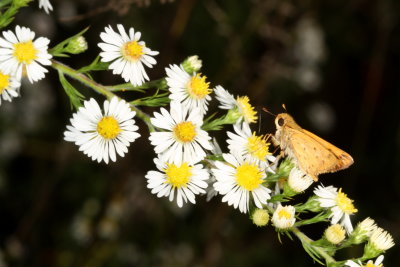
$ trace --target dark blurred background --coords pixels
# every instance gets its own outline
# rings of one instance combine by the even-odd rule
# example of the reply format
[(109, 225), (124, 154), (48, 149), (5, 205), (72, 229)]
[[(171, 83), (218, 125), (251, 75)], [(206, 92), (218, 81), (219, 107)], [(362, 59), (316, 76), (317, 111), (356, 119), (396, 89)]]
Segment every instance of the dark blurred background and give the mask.
[[(252, 129), (263, 133), (274, 132), (274, 118), (260, 109), (265, 106), (274, 113), (283, 112), (283, 103), (301, 126), (342, 148), (353, 156), (355, 163), (351, 168), (334, 174), (321, 175), (322, 184), (340, 187), (354, 200), (359, 212), (352, 217), (354, 224), (369, 216), (393, 235), (396, 243), (400, 235), (399, 193), (400, 189), (400, 67), (400, 29), (399, 25), (400, 1), (396, 0), (346, 0), (302, 1), (276, 0), (227, 1), (85, 0), (51, 0), (55, 10), (49, 15), (38, 9), (37, 0), (21, 11), (9, 29), (14, 29), (16, 24), (29, 27), (39, 35), (49, 37), (52, 46), (90, 25), (86, 36), (90, 47), (85, 54), (60, 60), (75, 68), (89, 64), (98, 54), (99, 33), (107, 26), (121, 23), (142, 32), (142, 38), (151, 49), (160, 51), (155, 68), (147, 72), (154, 80), (165, 76), (164, 68), (173, 63), (179, 64), (185, 57), (196, 54), (203, 60), (203, 71), (213, 87), (219, 83), (235, 95), (248, 95), (259, 112), (259, 123)], [(256, 228), (246, 216), (221, 202), (219, 196), (207, 203), (204, 197), (197, 198), (198, 204), (179, 209), (165, 198), (159, 199), (146, 188), (145, 173), (154, 168), (152, 160), (155, 155), (147, 139), (148, 133), (145, 125), (138, 121), (142, 137), (132, 144), (127, 155), (110, 164), (97, 164), (78, 151), (78, 147), (63, 140), (63, 133), (72, 113), (69, 102), (57, 78), (57, 73), (51, 68), (45, 79), (34, 84), (24, 83), (21, 90), (22, 97), (0, 105), (0, 266), (241, 266), (312, 266), (314, 261), (302, 250), (300, 242), (283, 237), (281, 245), (273, 228)], [(385, 266), (399, 266), (400, 257), (396, 246), (385, 255)], [(94, 77), (104, 84), (122, 83), (121, 78), (104, 72)], [(361, 256), (362, 246), (340, 252), (338, 259)], [(327, 225), (303, 228), (314, 239), (318, 239)], [(75, 83), (87, 97), (103, 98)], [(225, 146), (225, 133), (211, 133)], [(216, 110), (217, 103), (213, 101), (211, 109)], [(145, 108), (150, 114), (155, 109)], [(132, 99), (136, 96), (121, 94)]]

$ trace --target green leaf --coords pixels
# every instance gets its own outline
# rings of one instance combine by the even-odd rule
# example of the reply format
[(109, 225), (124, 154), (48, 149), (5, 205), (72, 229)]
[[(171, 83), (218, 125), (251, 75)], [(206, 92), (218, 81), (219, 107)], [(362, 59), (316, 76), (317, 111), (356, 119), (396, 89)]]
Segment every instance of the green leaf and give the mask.
[(216, 113), (214, 113), (204, 120), (204, 122), (201, 128), (205, 131), (221, 130), (219, 129), (221, 129), (223, 125), (227, 124), (231, 124), (230, 123), (226, 121), (226, 115), (223, 115), (225, 116), (219, 118), (213, 119), (216, 115)]
[(155, 88), (160, 91), (167, 91), (169, 94), (169, 90), (167, 90), (167, 84), (165, 80), (166, 79), (159, 79), (157, 80), (149, 81), (141, 85), (135, 86), (130, 83), (125, 83), (111, 86), (107, 86), (107, 89), (112, 92), (119, 91), (123, 91), (121, 92), (128, 91), (146, 92), (146, 89), (153, 88)]
[(164, 106), (171, 102), (169, 96), (168, 98), (169, 93), (158, 94), (158, 92), (156, 92), (156, 94), (152, 96), (141, 98), (131, 102), (131, 104), (135, 105), (136, 106), (144, 106), (155, 107)]
[(109, 63), (105, 62), (101, 62), (100, 60), (100, 56), (97, 56), (93, 62), (89, 65), (78, 69), (78, 72), (83, 73), (87, 73), (91, 71), (98, 71), (107, 70), (109, 65)]
[(296, 227), (303, 225), (313, 224), (316, 223), (320, 222), (327, 221), (330, 215), (330, 212), (321, 212), (314, 217), (310, 219), (299, 221), (298, 220), (295, 224)]
[(10, 4), (12, 1), (13, 0), (2, 0), (4, 1), (0, 1), (0, 9), (2, 9), (6, 6)]
[(70, 100), (71, 105), (71, 109), (73, 108), (77, 109), (81, 106), (82, 106), (81, 102), (84, 98), (84, 96), (72, 85), (68, 82), (64, 75), (61, 71), (59, 71), (59, 75), (60, 81), (63, 87), (65, 92), (69, 98)]
[(13, 20), (16, 14), (21, 7), (27, 6), (30, 1), (33, 1), (31, 0), (17, 0), (19, 1), (14, 0), (14, 1), (5, 0), (1, 2), (0, 8), (5, 8), (7, 5), (11, 4), (5, 12), (0, 15), (0, 29), (5, 27), (9, 25)]
[(301, 242), (304, 249), (309, 255), (315, 261), (322, 265), (324, 265), (324, 263), (320, 260), (321, 258), (321, 256), (317, 249), (313, 247), (313, 246), (308, 243), (304, 242)]

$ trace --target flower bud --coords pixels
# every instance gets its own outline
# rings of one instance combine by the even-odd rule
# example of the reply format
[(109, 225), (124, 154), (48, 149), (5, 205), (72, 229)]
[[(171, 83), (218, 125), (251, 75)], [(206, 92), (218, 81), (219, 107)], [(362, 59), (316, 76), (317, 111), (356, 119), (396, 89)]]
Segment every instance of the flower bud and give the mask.
[(241, 118), (242, 115), (240, 113), (237, 107), (230, 109), (224, 119), (225, 124), (235, 124), (239, 118)]
[(358, 223), (355, 229), (350, 236), (350, 240), (352, 244), (360, 244), (364, 242), (370, 237), (372, 233), (377, 227), (373, 219), (369, 218), (365, 218), (362, 222)]
[(369, 241), (365, 247), (364, 249), (364, 253), (363, 257), (366, 258), (372, 258), (376, 257), (390, 248), (394, 246), (394, 242), (392, 236), (386, 231), (379, 227), (376, 227), (371, 234)]
[(325, 230), (324, 235), (326, 239), (326, 240), (335, 245), (336, 245), (342, 242), (345, 238), (345, 230), (342, 226), (338, 224), (335, 224), (330, 226)]
[(286, 190), (290, 191), (294, 195), (300, 193), (304, 191), (313, 183), (313, 179), (312, 178), (297, 167), (293, 167), (289, 173), (288, 182), (287, 184), (289, 188)]
[(270, 217), (267, 210), (261, 209), (256, 209), (253, 213), (251, 218), (254, 224), (260, 227), (262, 226), (266, 226), (267, 225), (269, 221), (269, 217)]
[(202, 61), (197, 57), (199, 56), (195, 55), (187, 58), (182, 64), (183, 69), (190, 74), (192, 74), (199, 71), (200, 70), (202, 66)]
[(78, 54), (83, 52), (87, 50), (88, 46), (88, 45), (84, 37), (82, 36), (77, 36), (69, 41), (65, 49), (65, 52), (72, 54)]
[(316, 196), (311, 196), (307, 201), (307, 202), (302, 205), (296, 207), (296, 210), (299, 212), (307, 210), (310, 211), (317, 213), (322, 211), (325, 209), (320, 206), (320, 202), (318, 201), (318, 197)]
[(289, 176), (290, 172), (294, 166), (290, 159), (285, 159), (279, 166), (277, 172), (280, 176), (287, 177)]

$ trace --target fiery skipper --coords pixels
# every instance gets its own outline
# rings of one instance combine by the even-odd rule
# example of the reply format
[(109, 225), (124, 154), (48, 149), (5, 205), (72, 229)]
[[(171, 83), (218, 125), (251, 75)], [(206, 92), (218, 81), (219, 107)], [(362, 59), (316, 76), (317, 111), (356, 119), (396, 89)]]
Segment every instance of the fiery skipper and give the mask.
[(281, 113), (276, 116), (275, 122), (277, 129), (275, 135), (275, 140), (280, 146), (286, 155), (294, 160), (300, 169), (312, 177), (314, 181), (318, 181), (318, 175), (323, 173), (334, 172), (347, 168), (354, 162), (352, 157), (347, 153), (312, 133), (300, 127), (288, 113)]

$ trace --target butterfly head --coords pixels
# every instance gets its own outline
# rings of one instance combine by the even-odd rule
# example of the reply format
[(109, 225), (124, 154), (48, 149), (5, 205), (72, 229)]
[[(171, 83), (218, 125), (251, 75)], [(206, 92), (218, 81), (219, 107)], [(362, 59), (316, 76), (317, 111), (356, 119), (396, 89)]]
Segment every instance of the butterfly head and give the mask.
[(281, 113), (276, 116), (275, 122), (277, 129), (279, 129), (286, 126), (287, 125), (297, 125), (292, 117), (287, 113)]

